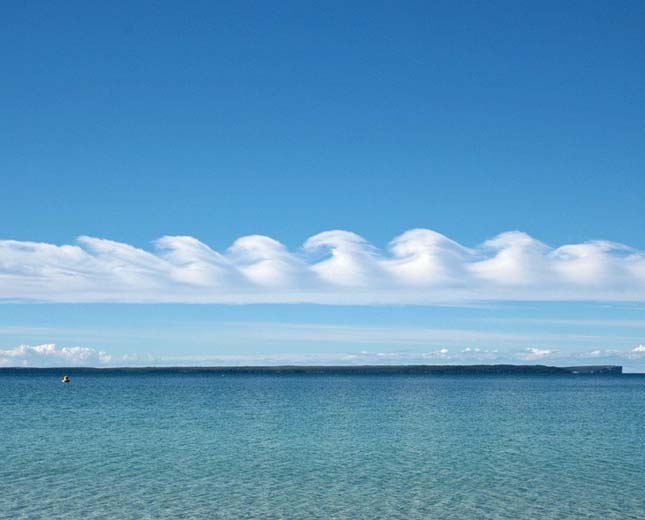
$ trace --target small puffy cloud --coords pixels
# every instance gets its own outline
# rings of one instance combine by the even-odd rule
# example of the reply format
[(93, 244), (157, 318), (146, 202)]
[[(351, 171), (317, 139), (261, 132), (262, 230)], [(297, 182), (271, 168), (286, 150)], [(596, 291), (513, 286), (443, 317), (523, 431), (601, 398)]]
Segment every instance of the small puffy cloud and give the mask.
[(65, 347), (59, 348), (54, 344), (44, 344), (35, 346), (25, 345), (21, 345), (12, 349), (0, 350), (0, 366), (10, 367), (16, 366), (44, 367), (49, 366), (93, 366), (106, 364), (110, 363), (112, 359), (110, 355), (103, 351), (88, 347)]
[(532, 348), (527, 348), (522, 358), (529, 360), (540, 359), (545, 358), (551, 356), (558, 351), (548, 349)]
[(640, 345), (632, 349), (632, 352), (638, 354), (645, 354), (645, 345)]
[(247, 303), (408, 304), (458, 303), (495, 300), (593, 301), (645, 301), (645, 252), (609, 241), (593, 241), (552, 247), (520, 231), (505, 232), (474, 247), (467, 247), (431, 229), (412, 229), (393, 239), (385, 249), (378, 248), (356, 233), (342, 230), (325, 231), (307, 239), (301, 248), (292, 250), (271, 237), (255, 235), (241, 237), (221, 253), (191, 236), (165, 236), (154, 242), (151, 251), (101, 238), (82, 236), (72, 246), (0, 239), (0, 301), (175, 303)]

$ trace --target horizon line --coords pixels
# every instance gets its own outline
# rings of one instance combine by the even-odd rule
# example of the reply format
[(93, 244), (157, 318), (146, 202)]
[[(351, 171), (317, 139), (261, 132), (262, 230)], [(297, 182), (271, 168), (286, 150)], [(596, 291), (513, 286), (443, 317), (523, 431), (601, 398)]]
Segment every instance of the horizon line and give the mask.
[[(435, 365), (423, 364), (374, 364), (352, 365), (301, 365), (297, 364), (269, 365), (164, 365), (98, 367), (94, 366), (66, 366), (50, 367), (26, 366), (0, 367), (0, 372), (33, 370), (50, 372), (55, 371), (66, 371), (113, 372), (124, 371), (133, 372), (174, 371), (209, 372), (267, 372), (278, 373), (282, 372), (299, 373), (305, 373), (309, 371), (328, 372), (338, 371), (343, 372), (356, 372), (367, 371), (371, 373), (385, 372), (389, 373), (401, 371), (413, 374), (449, 374), (453, 371), (506, 374), (521, 374), (525, 369), (537, 374), (588, 375), (625, 375), (623, 365), (610, 364), (588, 365), (568, 365), (520, 364), (499, 363), (495, 364), (483, 364), (478, 364)], [(627, 372), (627, 374), (645, 374), (641, 372)]]

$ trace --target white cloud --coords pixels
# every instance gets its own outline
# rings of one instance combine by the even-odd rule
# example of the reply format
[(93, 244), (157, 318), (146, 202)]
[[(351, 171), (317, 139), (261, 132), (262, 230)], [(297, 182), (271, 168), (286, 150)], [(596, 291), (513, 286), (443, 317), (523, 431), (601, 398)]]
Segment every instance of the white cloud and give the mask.
[(22, 345), (12, 349), (0, 350), (0, 366), (28, 366), (32, 367), (51, 366), (95, 366), (110, 363), (112, 359), (110, 355), (103, 351), (88, 347), (65, 347), (59, 348), (54, 344), (43, 344), (34, 346)]
[(550, 300), (645, 301), (645, 252), (607, 241), (595, 241), (551, 247), (521, 232), (514, 231), (503, 233), (474, 248), (465, 247), (431, 229), (413, 229), (395, 238), (385, 250), (380, 250), (355, 233), (337, 230), (324, 232), (309, 238), (299, 250), (289, 251), (283, 244), (269, 237), (256, 235), (241, 237), (221, 254), (193, 237), (169, 236), (157, 240), (150, 251), (122, 243), (91, 237), (80, 237), (73, 246), (0, 239), (0, 301), (84, 302), (283, 303), (307, 302), (329, 304), (408, 304), (459, 303), (490, 300)]
[(217, 366), (240, 365), (332, 365), (399, 364), (429, 364), (433, 365), (486, 363), (491, 364), (513, 363), (518, 364), (545, 364), (559, 366), (568, 366), (589, 363), (596, 364), (600, 363), (617, 364), (632, 363), (632, 370), (645, 368), (640, 363), (645, 353), (645, 346), (638, 346), (631, 350), (616, 350), (570, 351), (538, 348), (518, 349), (502, 349), (470, 348), (451, 350), (445, 347), (377, 350), (368, 349), (354, 350), (332, 350), (324, 352), (310, 352), (230, 353), (159, 355), (143, 352), (118, 355), (111, 355), (105, 351), (89, 347), (58, 347), (53, 344), (34, 345), (21, 345), (12, 349), (0, 350), (0, 367), (60, 367), (83, 366), (105, 367), (118, 366)]
[(488, 256), (490, 252), (493, 256), (468, 265), (474, 276), (490, 281), (494, 286), (503, 287), (532, 287), (549, 275), (549, 247), (534, 239), (525, 233), (514, 231), (500, 234), (493, 239), (484, 242), (482, 253)]
[(309, 238), (304, 245), (304, 250), (313, 253), (321, 250), (328, 251), (329, 257), (310, 266), (311, 270), (318, 275), (324, 284), (333, 287), (368, 287), (375, 282), (379, 285), (383, 284), (385, 276), (379, 261), (379, 252), (364, 239), (357, 234), (345, 231), (336, 230), (321, 233)]
[(558, 352), (554, 350), (535, 348), (527, 348), (525, 355), (522, 357), (527, 360), (531, 360), (545, 358), (551, 356)]

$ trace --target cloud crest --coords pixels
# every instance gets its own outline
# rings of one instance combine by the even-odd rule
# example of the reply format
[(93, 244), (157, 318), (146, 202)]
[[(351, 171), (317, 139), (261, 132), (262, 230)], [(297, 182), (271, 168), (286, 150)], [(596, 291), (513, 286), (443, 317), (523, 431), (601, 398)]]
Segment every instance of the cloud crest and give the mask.
[(362, 237), (352, 232), (337, 230), (323, 232), (307, 239), (299, 250), (290, 251), (278, 241), (266, 236), (254, 235), (239, 238), (225, 251), (217, 252), (201, 241), (189, 236), (167, 236), (155, 241), (150, 251), (123, 243), (83, 235), (72, 246), (0, 239), (0, 301), (78, 302), (287, 303), (303, 302), (329, 304), (423, 304), (507, 300), (546, 300), (645, 301), (645, 252), (608, 241), (595, 241), (551, 247), (520, 231), (504, 232), (474, 248), (466, 247), (431, 229), (412, 229), (393, 239), (385, 250), (378, 249)]

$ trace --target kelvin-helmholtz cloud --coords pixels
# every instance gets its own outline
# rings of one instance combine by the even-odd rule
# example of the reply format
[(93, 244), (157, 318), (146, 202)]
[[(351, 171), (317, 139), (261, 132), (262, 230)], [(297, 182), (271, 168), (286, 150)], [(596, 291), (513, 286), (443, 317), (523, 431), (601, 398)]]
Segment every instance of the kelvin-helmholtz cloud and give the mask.
[(412, 229), (393, 239), (383, 251), (355, 233), (337, 230), (320, 233), (306, 240), (301, 248), (291, 251), (271, 237), (256, 235), (239, 238), (226, 250), (219, 252), (195, 238), (187, 236), (166, 236), (154, 242), (151, 250), (140, 249), (124, 243), (84, 236), (71, 246), (0, 239), (0, 299), (10, 301), (81, 302), (291, 303), (304, 302), (331, 304), (421, 304), (502, 300), (602, 300), (645, 301), (645, 252), (608, 241), (595, 241), (551, 247), (520, 231), (505, 232), (473, 248), (466, 247), (430, 229)]

